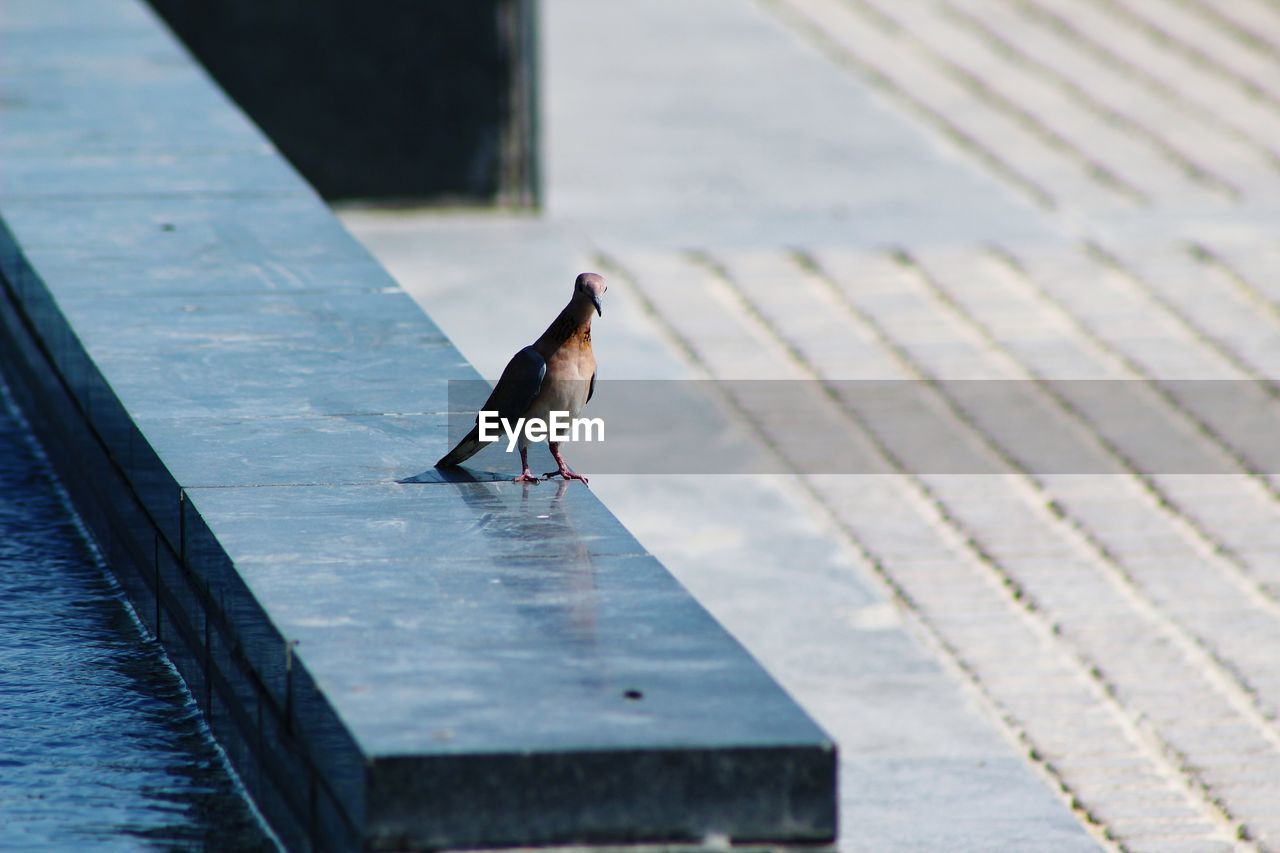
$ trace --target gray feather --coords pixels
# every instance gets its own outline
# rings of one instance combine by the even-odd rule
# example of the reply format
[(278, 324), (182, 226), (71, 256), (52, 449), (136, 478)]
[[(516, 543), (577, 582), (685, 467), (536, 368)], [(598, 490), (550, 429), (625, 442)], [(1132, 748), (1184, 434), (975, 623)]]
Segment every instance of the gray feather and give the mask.
[[(541, 387), (547, 371), (546, 362), (533, 346), (528, 346), (518, 352), (509, 362), (481, 410), (497, 412), (499, 417), (514, 422), (525, 415)], [(479, 440), (478, 415), (476, 425), (453, 449), (436, 463), (436, 467), (445, 467), (457, 465), (479, 452), (487, 443)]]

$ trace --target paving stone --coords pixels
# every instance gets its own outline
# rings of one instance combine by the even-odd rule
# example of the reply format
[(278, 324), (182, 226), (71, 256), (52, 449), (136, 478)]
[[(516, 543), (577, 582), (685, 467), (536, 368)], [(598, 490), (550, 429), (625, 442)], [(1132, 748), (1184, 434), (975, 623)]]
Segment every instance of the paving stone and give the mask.
[(1135, 3), (1130, 0), (1123, 0), (1118, 6), (1149, 30), (1173, 44), (1178, 51), (1198, 58), (1205, 63), (1229, 72), (1248, 90), (1256, 92), (1274, 101), (1280, 93), (1274, 86), (1273, 76), (1280, 67), (1273, 59), (1248, 49), (1242, 40), (1211, 26), (1206, 26), (1204, 17), (1187, 8), (1171, 2)]
[(983, 88), (992, 92), (999, 107), (1032, 118), (1045, 134), (1069, 147), (1072, 155), (1105, 170), (1112, 180), (1146, 197), (1187, 194), (1201, 197), (1201, 203), (1213, 204), (1214, 199), (1190, 183), (1184, 173), (1163, 161), (1156, 151), (1113, 127), (1092, 111), (1087, 110), (1061, 92), (989, 48), (986, 43), (922, 5), (903, 6), (869, 0), (879, 11), (897, 22), (913, 39), (918, 39), (947, 64), (975, 77)]
[(1210, 73), (1184, 54), (1167, 48), (1158, 40), (1123, 18), (1106, 12), (1093, 4), (1075, 4), (1054, 0), (1041, 0), (1037, 4), (1068, 23), (1076, 33), (1084, 33), (1143, 74), (1201, 106), (1262, 139), (1273, 139), (1280, 116), (1250, 98), (1237, 86)]
[(1232, 851), (1238, 849), (1237, 842), (1224, 839), (1222, 833), (1207, 826), (1198, 831), (1194, 826), (1185, 826), (1179, 831), (1175, 828), (1158, 827), (1148, 831), (1139, 830), (1126, 837), (1126, 848), (1136, 851), (1149, 851), (1163, 853), (1194, 853), (1218, 851)]
[(1208, 184), (1220, 182), (1239, 194), (1264, 193), (1274, 179), (1265, 146), (1252, 145), (1223, 127), (1217, 127), (1185, 102), (1164, 97), (1143, 86), (1141, 81), (1092, 55), (1081, 44), (1053, 28), (1032, 26), (1012, 4), (992, 4), (974, 0), (957, 0), (950, 5), (961, 7), (964, 23), (997, 43), (1001, 49), (1011, 51), (1037, 72), (1107, 112), (1151, 140), (1185, 168), (1203, 176)]
[[(1043, 226), (1025, 216), (1026, 205), (978, 170), (957, 166), (856, 80), (833, 71), (828, 60), (792, 34), (764, 7), (712, 0), (695, 16), (671, 6), (639, 11), (631, 1), (604, 11), (593, 7), (587, 18), (549, 13), (543, 19), (544, 55), (564, 54), (606, 71), (587, 79), (572, 65), (548, 62), (545, 69), (546, 105), (547, 213), (617, 244), (653, 241), (691, 246), (796, 244), (821, 233), (836, 241), (856, 235), (869, 246), (928, 229), (943, 239), (973, 231), (977, 208), (989, 225), (1044, 234)], [(662, 61), (656, 63), (653, 50), (635, 50), (647, 35), (663, 41)], [(782, 215), (763, 220), (756, 214), (766, 197)], [(752, 69), (752, 86), (741, 86), (743, 69)], [(954, 190), (944, 201), (936, 191), (943, 184)], [(589, 119), (592, 133), (574, 131)]]

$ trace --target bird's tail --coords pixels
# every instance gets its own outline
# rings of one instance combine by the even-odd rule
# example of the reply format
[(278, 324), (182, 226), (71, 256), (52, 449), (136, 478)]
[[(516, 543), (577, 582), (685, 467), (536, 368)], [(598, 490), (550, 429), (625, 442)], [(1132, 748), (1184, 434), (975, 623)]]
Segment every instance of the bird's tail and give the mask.
[(450, 467), (458, 465), (478, 453), (486, 444), (479, 439), (479, 426), (478, 424), (448, 453), (435, 463), (435, 467)]

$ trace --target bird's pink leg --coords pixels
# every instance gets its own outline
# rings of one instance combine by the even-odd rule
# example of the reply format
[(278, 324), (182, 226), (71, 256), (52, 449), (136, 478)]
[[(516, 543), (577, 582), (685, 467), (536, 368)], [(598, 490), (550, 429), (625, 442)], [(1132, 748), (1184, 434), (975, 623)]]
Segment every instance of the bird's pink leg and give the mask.
[(527, 447), (519, 447), (522, 465), (522, 474), (512, 480), (513, 482), (520, 483), (537, 483), (541, 480), (534, 476), (530, 470), (527, 458)]
[(552, 455), (558, 466), (558, 470), (547, 473), (544, 477), (548, 479), (554, 476), (558, 475), (562, 477), (566, 480), (579, 480), (588, 485), (588, 479), (584, 476), (572, 471), (568, 466), (559, 451), (559, 442), (549, 442), (549, 448)]

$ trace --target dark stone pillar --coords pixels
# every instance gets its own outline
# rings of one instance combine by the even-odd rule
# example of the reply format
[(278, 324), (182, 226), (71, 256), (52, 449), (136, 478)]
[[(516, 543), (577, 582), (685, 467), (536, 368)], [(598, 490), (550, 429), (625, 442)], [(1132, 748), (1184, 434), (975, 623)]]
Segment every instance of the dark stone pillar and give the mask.
[(369, 199), (526, 205), (536, 205), (535, 50), (535, 0), (218, 0), (149, 0), (227, 93), (244, 109), (311, 184), (327, 199)]

